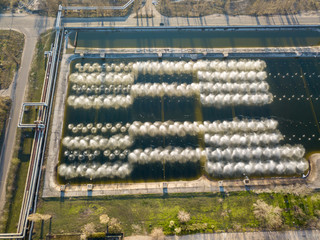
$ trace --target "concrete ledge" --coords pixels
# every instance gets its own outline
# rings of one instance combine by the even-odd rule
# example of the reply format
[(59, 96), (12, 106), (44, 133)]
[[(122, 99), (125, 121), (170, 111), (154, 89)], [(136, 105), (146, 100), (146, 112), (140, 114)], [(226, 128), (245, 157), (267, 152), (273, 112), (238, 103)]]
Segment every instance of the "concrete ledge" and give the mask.
[[(155, 194), (163, 194), (164, 185), (166, 184), (166, 193), (170, 194), (177, 193), (215, 192), (220, 192), (222, 187), (224, 192), (241, 191), (252, 190), (256, 190), (268, 188), (272, 188), (279, 185), (286, 186), (296, 184), (305, 184), (306, 186), (313, 187), (313, 184), (308, 183), (307, 179), (301, 178), (282, 178), (260, 179), (256, 179), (250, 180), (249, 184), (244, 184), (243, 179), (229, 180), (220, 181), (210, 180), (204, 176), (203, 176), (198, 179), (191, 181), (154, 182), (140, 183), (127, 183), (105, 184), (96, 184), (90, 189), (88, 188), (88, 184), (76, 185), (62, 185), (65, 186), (63, 193), (64, 193), (64, 197), (88, 196), (88, 191), (90, 191), (91, 196), (120, 195)], [(45, 186), (42, 197), (46, 198), (51, 197), (61, 197), (61, 192), (60, 185), (52, 182), (49, 186)]]
[[(309, 25), (256, 25), (238, 26), (234, 25), (224, 26), (158, 26), (137, 26), (123, 27), (97, 26), (88, 27), (84, 26), (79, 27), (75, 26), (74, 27), (70, 26), (66, 26), (65, 29), (69, 30), (84, 31), (134, 31), (140, 32), (138, 31), (170, 31), (174, 30), (175, 31), (179, 30), (180, 31), (257, 31), (255, 30), (264, 31), (271, 31), (275, 30), (276, 31), (280, 30), (284, 31), (299, 30), (312, 30), (317, 31), (319, 30), (320, 24), (313, 24)], [(75, 18), (72, 18), (72, 21), (68, 21), (68, 18), (64, 18), (62, 22), (67, 23), (74, 21)], [(96, 20), (97, 22), (107, 20), (102, 18)], [(94, 22), (95, 18), (92, 18), (91, 21)]]
[[(55, 197), (90, 196), (119, 195), (144, 194), (162, 194), (204, 192), (220, 192), (222, 187), (223, 192), (234, 191), (241, 191), (257, 189), (272, 188), (278, 185), (285, 186), (295, 184), (305, 184), (314, 189), (320, 188), (319, 173), (320, 154), (315, 154), (310, 157), (310, 161), (311, 171), (307, 178), (278, 178), (250, 179), (250, 183), (245, 185), (243, 181), (245, 179), (225, 180), (222, 183), (217, 180), (211, 180), (204, 176), (192, 181), (153, 182), (141, 183), (127, 183), (105, 184), (95, 184), (89, 188), (87, 184), (79, 185), (74, 185), (66, 184), (62, 192), (61, 186), (57, 183), (55, 169), (58, 163), (58, 154), (60, 146), (60, 141), (62, 133), (63, 123), (65, 104), (67, 91), (67, 79), (69, 72), (69, 65), (71, 61), (81, 57), (78, 55), (70, 55), (64, 54), (62, 60), (58, 84), (52, 123), (52, 133), (50, 137), (49, 148), (49, 155), (47, 159), (47, 165), (43, 193), (43, 198)], [(137, 58), (138, 54), (125, 54), (112, 54), (113, 57), (120, 55), (125, 58), (132, 57)], [(185, 57), (190, 56), (200, 57), (204, 54), (187, 53), (183, 53)], [(88, 58), (99, 58), (101, 54), (89, 54)], [(159, 57), (156, 53), (149, 56)]]
[(104, 55), (104, 58), (159, 58), (160, 55), (163, 58), (181, 58), (189, 58), (193, 60), (200, 59), (205, 57), (212, 58), (232, 58), (255, 57), (271, 58), (278, 57), (282, 58), (295, 57), (316, 57), (320, 56), (320, 47), (315, 46), (313, 47), (279, 47), (271, 48), (273, 47), (264, 48), (260, 47), (254, 48), (111, 48), (107, 49), (95, 48), (76, 48), (75, 55), (79, 57), (94, 58), (101, 58), (101, 55)]

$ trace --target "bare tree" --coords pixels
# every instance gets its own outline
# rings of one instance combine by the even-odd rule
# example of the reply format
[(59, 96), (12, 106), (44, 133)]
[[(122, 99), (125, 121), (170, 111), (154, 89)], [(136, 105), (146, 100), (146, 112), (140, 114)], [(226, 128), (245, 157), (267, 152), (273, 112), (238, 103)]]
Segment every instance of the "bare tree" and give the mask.
[(306, 226), (309, 228), (314, 229), (319, 229), (320, 227), (320, 219), (319, 219), (316, 217), (310, 217), (312, 218), (308, 219)]
[(46, 221), (52, 218), (52, 216), (48, 214), (43, 214), (41, 215), (42, 219), (42, 220)]
[(283, 221), (281, 216), (282, 210), (282, 209), (278, 207), (274, 207), (270, 205), (269, 205), (262, 200), (258, 200), (254, 205), (253, 203), (254, 208), (254, 212), (253, 210), (255, 216), (261, 224), (261, 225), (270, 229), (277, 229), (281, 228)]
[(101, 214), (99, 220), (100, 218), (100, 223), (102, 224), (106, 224), (107, 226), (106, 232), (108, 233), (109, 230), (108, 229), (109, 225), (108, 224), (110, 220), (109, 216), (106, 214)]
[(113, 234), (120, 233), (122, 232), (122, 228), (120, 223), (118, 219), (114, 218), (111, 218), (108, 224), (108, 229), (110, 233), (115, 233)]
[(96, 231), (94, 223), (90, 222), (92, 223), (89, 223), (83, 226), (82, 231), (81, 239), (85, 239), (90, 235), (94, 233)]
[(106, 214), (100, 215), (100, 216), (99, 220), (100, 218), (100, 223), (103, 224), (108, 224), (110, 220), (109, 216)]
[(41, 226), (40, 239), (43, 239), (43, 233), (44, 221), (46, 221), (52, 218), (52, 216), (47, 214), (45, 214), (33, 213), (28, 216), (28, 220), (31, 221), (36, 222), (40, 222), (41, 220)]
[(35, 222), (40, 222), (42, 220), (41, 215), (42, 214), (36, 213), (32, 213), (34, 214), (30, 214), (27, 219), (30, 221)]
[(151, 233), (152, 240), (164, 240), (165, 238), (165, 236), (163, 232), (162, 228), (154, 228)]
[(185, 223), (189, 221), (190, 219), (190, 214), (187, 212), (183, 210), (180, 210), (178, 214), (178, 218), (181, 223)]
[(277, 186), (273, 188), (267, 188), (256, 190), (254, 191), (258, 194), (263, 193), (277, 193), (286, 194), (290, 194), (303, 197), (311, 194), (313, 190), (306, 185), (301, 184), (297, 184), (295, 185), (281, 186)]

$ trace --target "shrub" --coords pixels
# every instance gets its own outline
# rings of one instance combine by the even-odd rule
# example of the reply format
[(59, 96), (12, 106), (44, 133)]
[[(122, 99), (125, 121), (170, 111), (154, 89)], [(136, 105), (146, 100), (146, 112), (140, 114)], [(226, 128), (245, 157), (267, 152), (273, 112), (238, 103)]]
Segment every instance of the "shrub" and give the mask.
[(173, 220), (171, 220), (169, 224), (170, 229), (171, 228), (174, 227), (174, 223), (175, 224)]
[(180, 228), (182, 227), (178, 227), (174, 229), (176, 235), (177, 233), (177, 235), (180, 234), (182, 229)]
[(180, 210), (178, 214), (178, 218), (181, 223), (185, 223), (189, 221), (190, 219), (190, 214), (187, 212), (183, 210)]
[(194, 224), (187, 226), (187, 230), (191, 232), (196, 232), (205, 231), (207, 228), (207, 223), (194, 223)]
[(105, 239), (106, 235), (106, 233), (102, 232), (97, 232), (90, 234), (87, 238), (88, 240), (95, 239)]

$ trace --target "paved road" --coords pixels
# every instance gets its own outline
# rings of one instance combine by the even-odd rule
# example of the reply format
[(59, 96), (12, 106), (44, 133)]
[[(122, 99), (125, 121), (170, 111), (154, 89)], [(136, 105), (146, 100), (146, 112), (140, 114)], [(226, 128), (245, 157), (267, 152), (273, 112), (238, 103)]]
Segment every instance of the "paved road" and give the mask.
[(25, 43), (20, 68), (13, 81), (11, 88), (12, 89), (10, 95), (12, 99), (12, 106), (8, 123), (6, 130), (4, 143), (1, 150), (0, 161), (0, 213), (4, 205), (5, 195), (5, 183), (10, 161), (13, 151), (15, 142), (18, 120), (23, 100), (24, 100), (26, 87), (35, 46), (38, 38), (41, 32), (53, 27), (54, 19), (45, 17), (24, 15), (17, 14), (13, 15), (9, 14), (0, 15), (0, 29), (13, 29), (22, 32), (25, 36)]
[[(222, 233), (202, 234), (198, 234), (179, 236), (168, 236), (164, 239), (169, 240), (263, 240), (265, 239), (272, 240), (316, 240), (320, 239), (320, 230), (302, 230), (300, 231), (288, 231), (272, 232), (268, 231), (264, 232), (250, 232), (228, 233)], [(151, 236), (133, 236), (129, 237), (125, 237), (125, 240), (137, 240), (135, 239), (144, 240), (152, 240)]]
[(320, 232), (317, 230), (302, 230), (300, 231), (288, 231), (272, 232), (268, 231), (264, 232), (250, 232), (228, 233), (203, 234), (198, 234), (182, 236), (178, 237), (167, 237), (166, 240), (213, 240), (211, 239), (218, 240), (262, 240), (264, 239), (273, 240), (316, 240), (320, 239)]

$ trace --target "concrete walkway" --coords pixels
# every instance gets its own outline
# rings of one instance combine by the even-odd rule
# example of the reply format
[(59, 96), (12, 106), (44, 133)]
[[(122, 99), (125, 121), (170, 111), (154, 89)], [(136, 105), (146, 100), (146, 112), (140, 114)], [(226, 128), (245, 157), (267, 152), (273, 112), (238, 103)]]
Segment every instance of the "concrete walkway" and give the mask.
[(130, 27), (159, 27), (161, 22), (165, 26), (173, 26), (171, 27), (180, 26), (253, 26), (276, 25), (319, 25), (320, 21), (320, 12), (314, 12), (290, 15), (259, 16), (249, 16), (245, 15), (237, 16), (232, 16), (220, 14), (215, 14), (202, 17), (170, 17), (162, 16), (151, 3), (151, 7), (148, 2), (140, 11), (143, 16), (151, 12), (154, 17), (150, 18), (142, 17), (136, 17), (136, 13), (132, 13), (130, 16), (105, 18), (64, 18), (63, 21), (67, 27)]
[(309, 159), (310, 163), (310, 167), (312, 170), (307, 178), (307, 182), (308, 184), (311, 188), (319, 190), (320, 188), (320, 153), (315, 153), (317, 154), (312, 154)]

